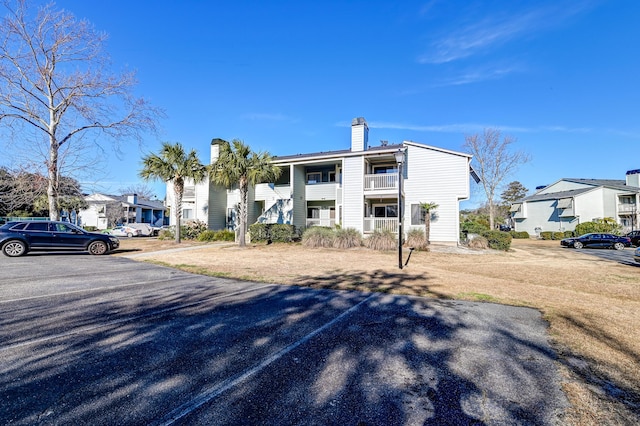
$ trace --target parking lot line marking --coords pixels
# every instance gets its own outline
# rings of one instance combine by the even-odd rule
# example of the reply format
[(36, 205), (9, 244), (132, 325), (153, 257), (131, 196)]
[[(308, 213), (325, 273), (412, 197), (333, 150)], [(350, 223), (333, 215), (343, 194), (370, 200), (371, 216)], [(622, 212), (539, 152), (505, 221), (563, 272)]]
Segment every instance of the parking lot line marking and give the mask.
[(362, 305), (378, 295), (374, 293), (342, 313), (330, 321), (306, 335), (302, 338), (282, 349), (253, 367), (247, 370), (234, 378), (230, 378), (215, 386), (202, 392), (190, 401), (181, 405), (166, 415), (164, 418), (153, 424), (159, 426), (168, 426), (188, 415), (203, 405), (214, 399), (228, 390), (246, 380), (301, 345), (332, 326), (356, 310)]
[(250, 292), (264, 288), (273, 287), (272, 284), (242, 290), (226, 294), (216, 296), (202, 300), (159, 310), (140, 315), (109, 321), (108, 322), (79, 328), (65, 332), (30, 340), (12, 344), (2, 347), (0, 345), (0, 352), (18, 348), (21, 347), (44, 342), (102, 328), (132, 321), (148, 317), (159, 315), (178, 310), (199, 305), (209, 301)]

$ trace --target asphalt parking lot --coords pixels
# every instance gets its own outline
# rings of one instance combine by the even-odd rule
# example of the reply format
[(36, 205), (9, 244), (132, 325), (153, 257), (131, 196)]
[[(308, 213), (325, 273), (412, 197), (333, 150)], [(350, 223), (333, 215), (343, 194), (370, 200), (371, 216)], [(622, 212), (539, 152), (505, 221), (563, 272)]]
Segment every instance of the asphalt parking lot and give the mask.
[(125, 258), (79, 254), (32, 254), (19, 258), (0, 258), (0, 424), (156, 425), (320, 425), (525, 424), (548, 425), (561, 423), (566, 404), (543, 319), (536, 310), (483, 303), (450, 301), (413, 297), (318, 290), (238, 281), (194, 275)]
[(622, 250), (617, 250), (602, 248), (585, 248), (578, 250), (571, 248), (564, 248), (567, 250), (571, 250), (577, 253), (583, 253), (622, 264), (636, 267), (640, 267), (640, 263), (635, 262), (633, 258), (633, 254), (635, 250), (635, 247), (627, 247)]

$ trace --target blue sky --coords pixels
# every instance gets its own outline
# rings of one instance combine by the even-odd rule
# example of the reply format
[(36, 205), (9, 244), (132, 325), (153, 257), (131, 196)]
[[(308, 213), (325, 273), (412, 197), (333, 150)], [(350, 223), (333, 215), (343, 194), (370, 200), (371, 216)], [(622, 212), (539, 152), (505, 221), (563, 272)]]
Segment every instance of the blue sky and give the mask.
[[(351, 118), (362, 116), (370, 123), (369, 144), (407, 140), (460, 151), (465, 137), (491, 126), (517, 138), (515, 148), (527, 151), (533, 159), (508, 179), (520, 181), (530, 190), (565, 177), (624, 179), (626, 170), (640, 168), (640, 28), (637, 24), (640, 3), (634, 0), (438, 1), (206, 1), (124, 0), (94, 1), (62, 0), (55, 3), (110, 35), (107, 46), (115, 70), (136, 69), (139, 82), (136, 92), (167, 112), (158, 137), (149, 137), (141, 148), (135, 142), (124, 147), (124, 158), (108, 155), (109, 175), (97, 185), (84, 188), (110, 192), (142, 181), (137, 176), (143, 154), (158, 150), (161, 141), (181, 142), (185, 147), (196, 149), (204, 162), (208, 159), (211, 138), (242, 139), (255, 150), (281, 155), (349, 148)], [(161, 199), (164, 195), (164, 185), (152, 184)], [(473, 201), (482, 201), (481, 193)]]

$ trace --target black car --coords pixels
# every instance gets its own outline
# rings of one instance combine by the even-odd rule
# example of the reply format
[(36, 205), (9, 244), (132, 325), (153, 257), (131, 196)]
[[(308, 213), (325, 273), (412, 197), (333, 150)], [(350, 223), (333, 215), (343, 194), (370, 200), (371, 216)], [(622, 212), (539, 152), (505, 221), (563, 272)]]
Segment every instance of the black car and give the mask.
[(630, 238), (606, 233), (589, 233), (577, 237), (567, 238), (560, 241), (561, 246), (572, 247), (578, 249), (585, 247), (596, 248), (613, 248), (617, 250), (621, 250), (632, 245)]
[(115, 236), (88, 232), (70, 223), (53, 221), (13, 221), (0, 226), (0, 248), (6, 256), (15, 257), (23, 255), (30, 251), (37, 250), (82, 250), (94, 255), (102, 255), (119, 248), (119, 240)]
[(640, 230), (637, 230), (627, 233), (625, 236), (630, 238), (632, 245), (636, 246), (636, 247), (640, 246)]

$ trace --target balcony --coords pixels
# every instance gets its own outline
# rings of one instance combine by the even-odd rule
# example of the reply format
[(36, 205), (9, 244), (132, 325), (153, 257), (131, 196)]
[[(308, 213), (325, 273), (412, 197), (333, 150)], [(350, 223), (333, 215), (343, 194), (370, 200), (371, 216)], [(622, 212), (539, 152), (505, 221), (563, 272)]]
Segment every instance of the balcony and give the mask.
[(275, 185), (268, 183), (263, 183), (255, 185), (255, 201), (267, 201), (279, 199), (287, 199), (291, 198), (291, 187), (289, 184), (281, 185)]
[(618, 204), (618, 214), (621, 215), (632, 215), (637, 212), (637, 205), (635, 204), (626, 203), (624, 204)]
[(324, 182), (322, 183), (307, 184), (305, 187), (305, 199), (308, 201), (335, 200), (336, 200), (338, 184), (334, 182)]
[(386, 174), (366, 174), (364, 178), (364, 190), (367, 191), (392, 190), (397, 190), (398, 186), (398, 173), (388, 173)]
[(398, 218), (364, 218), (364, 224), (363, 233), (371, 233), (378, 229), (380, 231), (385, 230), (397, 233), (398, 229)]

